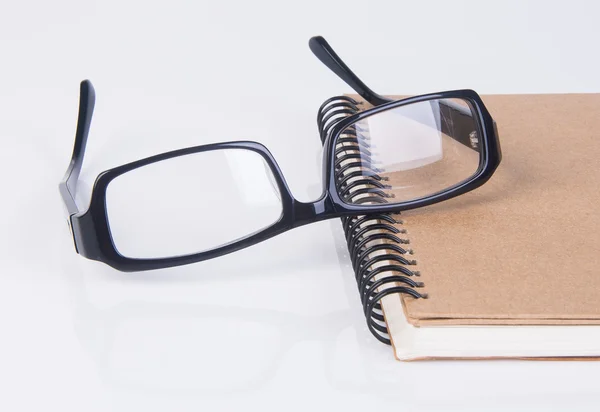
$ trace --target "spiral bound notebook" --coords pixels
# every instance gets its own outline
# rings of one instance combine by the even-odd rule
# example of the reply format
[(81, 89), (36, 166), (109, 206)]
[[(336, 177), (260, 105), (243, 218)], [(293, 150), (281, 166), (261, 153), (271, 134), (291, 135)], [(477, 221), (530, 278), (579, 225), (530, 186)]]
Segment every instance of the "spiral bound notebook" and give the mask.
[[(496, 95), (483, 98), (498, 124), (504, 160), (490, 181), (475, 191), (436, 205), (395, 215), (385, 214), (344, 218), (342, 222), (369, 329), (377, 339), (392, 345), (399, 360), (446, 358), (594, 358), (600, 355), (600, 115), (600, 94), (569, 94), (565, 95)], [(339, 140), (340, 165), (352, 164), (355, 151), (368, 154), (373, 162), (360, 164), (361, 179), (347, 178), (353, 167), (339, 167), (337, 179), (349, 185), (356, 181), (386, 190), (386, 180), (393, 179), (393, 174), (376, 168), (377, 148), (369, 148), (369, 138), (355, 134)], [(318, 123), (324, 140), (334, 118), (347, 116), (369, 106), (357, 96), (338, 96), (324, 103), (319, 112)]]

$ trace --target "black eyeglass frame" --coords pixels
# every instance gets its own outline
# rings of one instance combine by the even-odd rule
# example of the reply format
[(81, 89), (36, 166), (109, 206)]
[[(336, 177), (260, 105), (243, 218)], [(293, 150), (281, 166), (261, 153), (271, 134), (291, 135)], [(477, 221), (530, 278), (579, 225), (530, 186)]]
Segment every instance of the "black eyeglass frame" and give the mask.
[[(68, 219), (77, 252), (87, 258), (103, 262), (118, 270), (129, 272), (164, 268), (194, 263), (224, 255), (248, 247), (299, 226), (336, 217), (388, 212), (398, 212), (430, 205), (461, 195), (482, 185), (491, 177), (501, 160), (501, 152), (495, 123), (478, 94), (471, 90), (458, 90), (427, 94), (395, 101), (391, 101), (373, 92), (349, 69), (322, 37), (315, 37), (310, 40), (310, 48), (321, 61), (375, 107), (352, 115), (336, 123), (330, 130), (324, 141), (323, 161), (324, 191), (317, 201), (307, 203), (301, 202), (294, 198), (276, 161), (267, 148), (258, 142), (246, 141), (223, 142), (180, 149), (145, 158), (104, 171), (97, 178), (94, 184), (90, 204), (87, 210), (80, 211), (75, 202), (76, 187), (83, 160), (95, 102), (95, 92), (90, 80), (81, 81), (79, 113), (76, 136), (72, 158), (66, 173), (59, 186), (59, 190), (68, 212)], [(278, 221), (256, 233), (209, 250), (193, 254), (163, 258), (150, 259), (128, 258), (119, 253), (112, 239), (106, 209), (106, 190), (111, 181), (122, 174), (153, 163), (181, 156), (221, 149), (251, 150), (261, 155), (271, 170), (281, 195), (282, 215)], [(478, 170), (471, 178), (448, 189), (430, 196), (395, 204), (348, 204), (339, 196), (336, 186), (334, 169), (335, 159), (335, 144), (339, 135), (349, 126), (369, 116), (405, 105), (428, 101), (434, 99), (462, 99), (470, 103), (481, 134), (479, 149), (481, 153)]]

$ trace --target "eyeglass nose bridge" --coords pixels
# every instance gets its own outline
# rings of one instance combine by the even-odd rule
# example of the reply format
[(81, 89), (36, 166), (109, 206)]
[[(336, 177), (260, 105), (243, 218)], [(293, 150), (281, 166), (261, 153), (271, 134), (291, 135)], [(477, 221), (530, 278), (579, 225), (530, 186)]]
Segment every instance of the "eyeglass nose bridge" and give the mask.
[(293, 199), (293, 211), (292, 228), (293, 228), (320, 221), (325, 220), (339, 216), (338, 212), (335, 207), (331, 197), (328, 191), (326, 191), (320, 198), (313, 202), (303, 202)]

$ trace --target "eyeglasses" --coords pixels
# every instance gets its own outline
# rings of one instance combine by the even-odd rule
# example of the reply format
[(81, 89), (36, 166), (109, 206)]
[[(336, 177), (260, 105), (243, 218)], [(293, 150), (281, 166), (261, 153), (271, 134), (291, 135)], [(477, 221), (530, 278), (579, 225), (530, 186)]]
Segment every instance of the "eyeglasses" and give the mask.
[[(372, 91), (348, 67), (322, 37), (313, 37), (308, 44), (315, 55), (364, 99), (363, 103), (347, 97), (336, 97), (324, 103), (319, 112), (318, 124), (323, 144), (324, 191), (317, 201), (309, 203), (300, 202), (293, 197), (273, 156), (261, 143), (247, 141), (224, 142), (181, 149), (152, 156), (105, 171), (95, 181), (88, 210), (80, 211), (74, 201), (95, 103), (95, 91), (88, 79), (81, 83), (78, 123), (72, 159), (59, 188), (68, 213), (68, 219), (77, 252), (86, 258), (101, 261), (121, 271), (149, 270), (194, 263), (230, 253), (265, 240), (299, 226), (331, 218), (408, 210), (432, 204), (458, 196), (478, 187), (487, 181), (500, 163), (501, 153), (495, 123), (477, 93), (471, 90), (446, 91), (392, 101)], [(374, 106), (359, 111), (360, 104)]]

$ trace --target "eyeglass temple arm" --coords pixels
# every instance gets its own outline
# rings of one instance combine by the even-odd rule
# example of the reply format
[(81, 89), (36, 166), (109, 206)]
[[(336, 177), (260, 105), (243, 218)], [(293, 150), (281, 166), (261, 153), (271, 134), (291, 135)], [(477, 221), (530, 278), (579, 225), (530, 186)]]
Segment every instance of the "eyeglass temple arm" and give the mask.
[(310, 39), (309, 46), (314, 55), (333, 72), (339, 77), (368, 102), (375, 106), (390, 102), (391, 100), (376, 93), (367, 86), (344, 62), (337, 54), (325, 39), (321, 36), (315, 36)]
[(83, 80), (80, 85), (80, 93), (79, 110), (75, 141), (71, 159), (69, 165), (65, 174), (59, 185), (59, 191), (70, 216), (79, 212), (75, 199), (78, 180), (82, 165), (90, 127), (95, 103), (95, 91), (92, 84), (89, 80)]
[[(392, 100), (378, 94), (368, 87), (344, 62), (322, 36), (314, 36), (309, 41), (309, 46), (314, 55), (333, 72), (369, 103), (376, 106), (391, 102)], [(473, 120), (470, 110), (459, 105), (452, 104), (452, 102), (440, 102), (441, 118), (441, 131), (455, 140), (470, 148), (476, 149), (476, 145), (471, 140), (471, 132), (473, 132)], [(452, 124), (448, 124), (447, 119), (453, 119)]]

